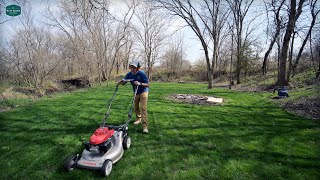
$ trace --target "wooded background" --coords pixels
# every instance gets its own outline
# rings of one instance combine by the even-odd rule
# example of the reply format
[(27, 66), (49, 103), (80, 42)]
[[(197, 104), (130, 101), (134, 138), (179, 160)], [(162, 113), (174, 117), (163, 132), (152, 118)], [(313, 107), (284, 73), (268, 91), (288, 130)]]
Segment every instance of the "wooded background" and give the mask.
[[(45, 88), (48, 82), (56, 82), (66, 79), (81, 77), (85, 77), (92, 83), (99, 83), (113, 80), (128, 71), (128, 63), (136, 59), (140, 60), (150, 80), (174, 80), (183, 78), (198, 81), (207, 81), (209, 90), (217, 78), (226, 77), (230, 85), (242, 83), (242, 79), (253, 74), (260, 74), (264, 76), (271, 74), (277, 74), (275, 85), (284, 86), (290, 84), (290, 78), (303, 69), (312, 69), (315, 77), (319, 79), (320, 71), (320, 23), (319, 18), (320, 6), (318, 0), (212, 0), (133, 0), (129, 1), (123, 0), (116, 1), (98, 0), (68, 0), (57, 2), (57, 9), (48, 8), (40, 23), (35, 19), (31, 9), (30, 2), (24, 0), (22, 14), (14, 18), (19, 18), (19, 25), (14, 30), (14, 35), (2, 44), (0, 48), (0, 78), (1, 82), (21, 83), (39, 89)], [(190, 28), (197, 38), (193, 40), (200, 42), (202, 47), (199, 51), (203, 56), (192, 64), (186, 57), (187, 46), (192, 46), (185, 43), (184, 35), (179, 33), (181, 28)], [(115, 3), (121, 4), (121, 11), (114, 11), (111, 5)], [(1, 25), (8, 23), (2, 11)], [(258, 4), (264, 10), (254, 11)], [(2, 8), (7, 4), (6, 0), (1, 0)], [(184, 24), (179, 27), (173, 25), (183, 21)], [(172, 27), (175, 27), (175, 35), (173, 39)], [(256, 24), (260, 19), (266, 21)]]

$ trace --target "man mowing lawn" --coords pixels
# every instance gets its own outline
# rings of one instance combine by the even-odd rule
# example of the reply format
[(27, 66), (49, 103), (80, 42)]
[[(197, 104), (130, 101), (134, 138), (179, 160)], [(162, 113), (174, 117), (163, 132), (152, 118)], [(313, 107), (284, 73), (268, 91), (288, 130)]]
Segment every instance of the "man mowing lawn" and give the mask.
[[(139, 61), (134, 61), (129, 64), (130, 72), (126, 73), (125, 79), (134, 79), (131, 82), (134, 91), (137, 85), (138, 89), (134, 104), (134, 110), (136, 114), (136, 121), (133, 123), (136, 125), (141, 124), (141, 120), (142, 121), (143, 129), (143, 133), (148, 134), (148, 130), (147, 109), (147, 104), (149, 88), (149, 82), (148, 78), (144, 72), (140, 70), (140, 66), (141, 68)], [(127, 83), (124, 81), (121, 81), (118, 83), (123, 85)]]

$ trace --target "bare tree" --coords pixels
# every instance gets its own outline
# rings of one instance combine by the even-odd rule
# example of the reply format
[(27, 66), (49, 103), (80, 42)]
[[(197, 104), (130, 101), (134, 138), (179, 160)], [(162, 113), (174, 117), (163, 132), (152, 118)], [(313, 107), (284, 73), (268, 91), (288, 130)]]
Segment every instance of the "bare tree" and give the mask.
[(0, 51), (0, 73), (1, 71), (0, 76), (0, 82), (4, 82), (5, 79), (8, 79), (9, 75), (8, 69), (7, 66), (8, 68), (8, 63), (6, 59), (8, 59), (8, 58), (4, 56), (6, 56), (5, 52), (3, 48), (1, 48)]
[[(318, 0), (311, 0), (310, 3), (310, 11), (312, 18), (312, 20), (309, 29), (305, 38), (303, 41), (298, 54), (294, 63), (292, 67), (292, 71), (293, 71), (292, 78), (295, 74), (295, 70), (297, 67), (303, 51), (306, 44), (316, 23), (316, 21), (317, 17), (320, 12), (320, 9), (317, 3)], [(291, 68), (289, 68), (289, 72), (291, 69)], [(316, 9), (317, 8), (319, 9)]]
[[(87, 29), (90, 33), (91, 38), (93, 47), (97, 58), (99, 72), (99, 83), (102, 80), (109, 80), (111, 74), (115, 67), (120, 66), (117, 64), (118, 56), (120, 51), (129, 41), (128, 36), (129, 32), (129, 27), (131, 24), (131, 20), (135, 11), (137, 4), (134, 0), (132, 3), (128, 3), (124, 2), (126, 5), (126, 9), (123, 14), (122, 19), (118, 19), (114, 16), (109, 13), (109, 4), (105, 1), (94, 1), (94, 3), (91, 3), (86, 6), (81, 5), (80, 14), (85, 23), (84, 23)], [(86, 7), (90, 5), (90, 8)], [(91, 12), (86, 12), (89, 10)]]
[(121, 50), (120, 48), (119, 55), (117, 57), (116, 68), (117, 66), (116, 73), (117, 74), (119, 74), (120, 68), (121, 66), (123, 70), (127, 71), (129, 63), (130, 57), (132, 56), (133, 48), (133, 38), (128, 38), (125, 43), (123, 48)]
[(33, 19), (31, 17), (29, 11), (25, 11), (21, 17), (19, 17), (21, 25), (21, 28), (16, 30), (16, 35), (12, 39), (9, 46), (8, 53), (10, 54), (9, 58), (13, 64), (13, 67), (17, 74), (16, 75), (23, 79), (27, 83), (31, 86), (35, 86), (38, 90), (42, 90), (43, 84), (48, 77), (55, 71), (60, 62), (58, 57), (57, 59), (55, 38), (50, 31), (43, 26), (38, 25), (36, 26)]
[[(318, 32), (317, 36), (317, 40), (316, 38), (313, 48), (311, 45), (311, 49), (314, 48), (314, 49), (315, 50), (311, 51), (311, 55), (314, 66), (316, 70), (316, 78), (319, 78), (320, 76), (320, 36)], [(316, 67), (316, 64), (318, 64), (318, 67)]]
[(148, 77), (150, 80), (152, 76), (152, 69), (154, 65), (159, 54), (159, 50), (167, 36), (165, 33), (166, 29), (169, 25), (167, 21), (163, 16), (159, 8), (150, 6), (150, 4), (146, 3), (141, 5), (136, 15), (139, 23), (134, 26), (133, 29), (137, 37), (143, 48), (143, 56), (146, 64)]
[[(71, 67), (73, 67), (77, 64), (81, 64), (78, 70), (81, 74), (86, 74), (90, 73), (97, 77), (99, 83), (105, 80), (109, 80), (114, 67), (120, 67), (119, 62), (120, 61), (118, 57), (122, 48), (125, 48), (125, 44), (132, 42), (129, 37), (129, 27), (137, 4), (134, 0), (130, 3), (124, 2), (126, 9), (123, 14), (121, 14), (117, 17), (111, 14), (110, 13), (110, 6), (109, 1), (91, 0), (70, 0), (72, 1), (61, 2), (60, 7), (62, 11), (62, 15), (59, 20), (51, 12), (49, 17), (50, 21), (50, 25), (55, 27), (62, 31), (69, 39), (67, 42), (71, 45), (66, 44), (68, 48), (64, 54), (69, 54), (71, 62), (79, 62), (77, 63), (72, 63)], [(85, 71), (81, 70), (86, 67)]]
[(292, 34), (293, 34), (297, 19), (298, 19), (302, 12), (303, 2), (304, 4), (305, 0), (300, 0), (298, 4), (298, 7), (296, 7), (296, 0), (290, 0), (289, 11), (289, 18), (286, 27), (286, 31), (284, 36), (282, 45), (280, 53), (279, 62), (279, 74), (278, 85), (280, 86), (284, 86), (288, 84), (288, 82), (286, 79), (286, 65), (288, 54), (289, 43), (291, 39)]
[(229, 76), (229, 89), (231, 89), (232, 85), (234, 85), (232, 74), (234, 73), (232, 73), (233, 65), (234, 47), (234, 32), (233, 27), (234, 29), (234, 24), (231, 24), (233, 25), (228, 24), (231, 30), (231, 38), (230, 53), (231, 51), (230, 56), (230, 61)]
[[(211, 2), (204, 0), (204, 7), (208, 8), (210, 18), (206, 17), (199, 13), (197, 6), (198, 4), (193, 3), (189, 0), (172, 0), (168, 1), (158, 0), (160, 6), (170, 11), (175, 16), (177, 16), (183, 19), (193, 31), (199, 39), (201, 43), (205, 56), (207, 67), (207, 73), (209, 81), (208, 82), (208, 89), (212, 89), (213, 85), (213, 72), (214, 64), (218, 55), (219, 34), (223, 24), (218, 17), (219, 13), (220, 1), (215, 1), (211, 3)], [(205, 30), (208, 30), (210, 36), (214, 41), (214, 48), (215, 52), (212, 62), (210, 62), (209, 51), (209, 43), (206, 37)], [(205, 24), (205, 29), (202, 28), (203, 23)], [(200, 23), (199, 21), (200, 18)]]
[(227, 0), (228, 3), (232, 11), (234, 22), (236, 29), (235, 37), (236, 39), (236, 54), (237, 52), (236, 61), (236, 72), (237, 84), (240, 84), (240, 75), (242, 67), (243, 52), (243, 48), (246, 42), (243, 38), (244, 28), (244, 21), (249, 9), (253, 2), (253, 0), (244, 0), (246, 1), (238, 0)]
[(163, 59), (162, 64), (168, 70), (169, 74), (169, 75), (178, 76), (179, 76), (179, 74), (182, 70), (184, 63), (184, 49), (183, 38), (180, 36), (178, 36), (178, 38), (171, 42), (167, 47), (168, 47), (162, 58)]
[[(213, 82), (214, 77), (213, 77), (215, 69), (217, 69), (218, 65), (218, 60), (220, 52), (219, 51), (222, 44), (220, 43), (223, 39), (222, 34), (223, 28), (224, 28), (231, 10), (227, 8), (228, 7), (222, 5), (222, 1), (220, 0), (212, 0), (214, 1), (203, 0), (203, 6), (202, 4), (201, 14), (193, 5), (193, 10), (197, 13), (209, 35), (213, 45), (213, 55), (211, 63), (211, 68), (210, 66), (211, 72), (207, 74), (211, 76), (212, 82), (210, 83), (214, 83)], [(226, 30), (225, 32), (226, 34), (230, 31)], [(225, 34), (224, 39), (226, 36)]]
[[(55, 15), (48, 7), (46, 17), (47, 21), (46, 24), (64, 33), (62, 34), (58, 34), (62, 37), (60, 42), (63, 47), (61, 50), (62, 55), (68, 76), (80, 75), (90, 73), (90, 69), (92, 69), (91, 63), (87, 63), (87, 56), (89, 53), (88, 42), (86, 39), (87, 33), (83, 27), (84, 27), (80, 17), (77, 13), (77, 8), (75, 4), (72, 4), (72, 1), (65, 2), (60, 2), (59, 7), (60, 9), (59, 14)], [(87, 69), (82, 72), (83, 68)]]
[(110, 42), (112, 44), (111, 37), (115, 36), (116, 32), (113, 32), (111, 24), (114, 22), (108, 11), (109, 7), (109, 1), (98, 2), (97, 4), (92, 3), (97, 1), (91, 1), (81, 0), (79, 1), (74, 1), (71, 5), (75, 6), (76, 10), (76, 14), (81, 18), (81, 24), (86, 28), (87, 34), (89, 38), (88, 40), (90, 45), (89, 50), (90, 51), (94, 52), (94, 60), (96, 64), (97, 69), (98, 81), (100, 85), (103, 80), (108, 80), (109, 74), (108, 75), (109, 69), (113, 69), (110, 65), (111, 58), (107, 57), (110, 53), (111, 49)]
[[(278, 0), (273, 0), (269, 3), (265, 2), (265, 4), (267, 11), (267, 15), (269, 11), (270, 11), (274, 14), (270, 14), (273, 16), (273, 26), (275, 26), (275, 32), (272, 33), (271, 41), (269, 47), (264, 56), (262, 68), (262, 74), (265, 75), (266, 75), (267, 71), (267, 63), (269, 55), (270, 54), (275, 43), (280, 34), (280, 33), (284, 26), (282, 20), (283, 19), (281, 16), (281, 9), (282, 9), (285, 2), (285, 0), (277, 1)], [(270, 7), (270, 10), (269, 9)]]
[[(115, 33), (115, 36), (113, 36), (114, 40), (112, 41), (111, 46), (112, 50), (110, 56), (111, 64), (111, 68), (110, 66), (108, 75), (109, 77), (112, 72), (115, 65), (120, 68), (120, 64), (118, 56), (122, 48), (126, 49), (122, 52), (130, 53), (132, 46), (132, 40), (130, 40), (131, 36), (130, 35), (130, 27), (132, 26), (131, 21), (135, 13), (135, 11), (138, 5), (134, 0), (131, 4), (125, 3), (127, 7), (127, 9), (121, 20), (119, 22), (117, 26), (117, 29)], [(126, 58), (124, 62), (128, 61), (128, 56), (131, 54), (126, 54), (125, 56)]]

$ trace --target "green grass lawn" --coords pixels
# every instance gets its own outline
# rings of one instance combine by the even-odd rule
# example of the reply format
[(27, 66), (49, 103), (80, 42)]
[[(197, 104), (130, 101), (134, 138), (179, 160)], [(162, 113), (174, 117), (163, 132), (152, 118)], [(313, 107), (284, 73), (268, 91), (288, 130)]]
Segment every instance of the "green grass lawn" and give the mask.
[[(296, 116), (281, 109), (269, 99), (273, 95), (269, 93), (249, 93), (237, 92), (226, 89), (219, 89), (207, 90), (205, 84), (152, 83), (149, 95), (149, 135), (141, 134), (142, 127), (129, 125), (129, 134), (132, 139), (132, 146), (118, 163), (114, 165), (110, 178), (115, 179), (309, 179), (320, 179), (320, 122)], [(68, 173), (63, 170), (63, 160), (70, 154), (80, 153), (83, 149), (82, 142), (87, 141), (102, 119), (115, 86), (100, 86), (92, 88), (42, 99), (6, 112), (0, 112), (0, 139), (1, 143), (0, 152), (0, 179), (96, 179), (101, 177), (97, 171), (77, 169)], [(109, 124), (118, 125), (126, 121), (132, 95), (132, 90), (130, 85), (120, 87), (111, 110)], [(203, 106), (174, 102), (166, 97), (175, 93), (187, 93), (207, 95), (224, 98), (225, 102), (220, 106)]]

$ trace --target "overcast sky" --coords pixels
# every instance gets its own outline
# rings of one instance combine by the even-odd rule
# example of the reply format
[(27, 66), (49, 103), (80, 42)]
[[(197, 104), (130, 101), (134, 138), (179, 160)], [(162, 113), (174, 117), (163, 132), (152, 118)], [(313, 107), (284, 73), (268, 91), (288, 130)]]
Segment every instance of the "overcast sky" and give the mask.
[[(56, 10), (58, 9), (56, 0), (0, 0), (1, 4), (1, 13), (0, 18), (1, 18), (0, 22), (1, 22), (0, 26), (1, 36), (1, 44), (5, 46), (5, 42), (14, 34), (14, 27), (19, 25), (19, 18), (22, 16), (12, 17), (5, 14), (5, 6), (13, 4), (21, 5), (22, 11), (26, 10), (27, 5), (29, 5), (31, 14), (34, 16), (36, 22), (40, 22), (44, 20), (43, 15), (46, 11), (48, 4), (51, 10)], [(203, 52), (201, 45), (198, 40), (198, 39), (194, 34), (190, 28), (184, 28), (178, 33), (184, 37), (184, 43), (186, 47), (186, 59), (190, 61), (190, 62), (194, 62), (200, 58), (204, 57)], [(114, 5), (115, 5), (113, 10), (117, 12), (121, 12), (121, 5), (119, 4), (120, 0), (112, 0)], [(261, 37), (264, 38), (265, 34), (260, 30)], [(184, 20), (180, 20), (175, 24), (184, 23)], [(255, 9), (259, 6), (255, 6)], [(266, 43), (264, 40), (262, 43)], [(260, 0), (254, 1), (259, 2)], [(173, 29), (175, 27), (170, 27)]]
[[(19, 26), (19, 16), (13, 17), (6, 15), (5, 10), (6, 5), (16, 4), (21, 6), (23, 12), (28, 5), (30, 5), (30, 10), (36, 21), (43, 21), (43, 15), (46, 11), (48, 4), (51, 10), (56, 10), (58, 9), (56, 0), (6, 0), (4, 4), (1, 4), (1, 11), (0, 22), (3, 24), (0, 24), (1, 42), (2, 45), (5, 45), (5, 43), (14, 33), (14, 27)], [(188, 28), (183, 28), (180, 33), (185, 37), (184, 41), (186, 48), (186, 57), (189, 61), (193, 62), (204, 56), (203, 53), (200, 49), (202, 49), (201, 45), (192, 31)], [(119, 0), (113, 0), (114, 8), (113, 10), (116, 12), (121, 12), (121, 5)]]

